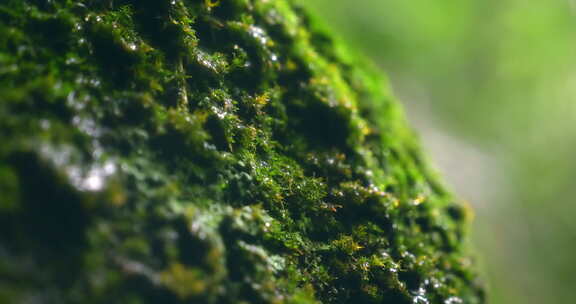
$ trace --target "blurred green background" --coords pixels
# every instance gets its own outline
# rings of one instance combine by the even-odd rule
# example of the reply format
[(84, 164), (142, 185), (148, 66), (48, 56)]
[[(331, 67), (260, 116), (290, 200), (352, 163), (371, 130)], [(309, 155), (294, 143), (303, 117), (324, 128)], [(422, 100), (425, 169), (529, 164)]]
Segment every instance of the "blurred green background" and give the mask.
[(472, 204), (476, 214), (472, 238), (490, 289), (490, 303), (575, 303), (576, 292), (576, 93), (576, 0), (352, 0), (302, 0), (304, 4), (311, 7), (330, 28), (362, 52), (367, 54), (388, 73), (395, 93), (403, 101), (412, 124), (418, 131), (433, 160), (458, 195)]

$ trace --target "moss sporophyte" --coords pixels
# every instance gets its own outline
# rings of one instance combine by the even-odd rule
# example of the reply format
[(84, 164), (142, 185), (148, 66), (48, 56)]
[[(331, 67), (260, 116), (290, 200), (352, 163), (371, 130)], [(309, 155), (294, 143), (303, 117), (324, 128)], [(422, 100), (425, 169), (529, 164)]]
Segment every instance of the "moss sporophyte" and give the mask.
[(378, 72), (319, 27), (314, 18), (292, 0), (141, 0), (79, 1), (5, 0), (0, 3), (0, 270), (0, 303), (484, 303), (484, 297), (464, 242), (468, 212), (453, 200), (427, 165), (399, 107)]

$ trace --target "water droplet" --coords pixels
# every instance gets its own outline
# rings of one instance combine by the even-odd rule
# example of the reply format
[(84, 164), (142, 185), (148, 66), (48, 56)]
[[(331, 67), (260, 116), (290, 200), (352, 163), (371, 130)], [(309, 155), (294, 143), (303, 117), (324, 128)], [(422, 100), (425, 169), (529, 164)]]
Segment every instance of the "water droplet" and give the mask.
[(98, 165), (94, 166), (83, 176), (78, 168), (72, 167), (69, 170), (69, 174), (73, 179), (72, 181), (79, 189), (87, 191), (99, 191), (103, 189), (106, 183), (105, 183), (108, 178), (116, 172), (116, 166), (112, 161), (107, 161), (102, 165)]
[(265, 33), (263, 29), (255, 26), (250, 26), (249, 29), (249, 33), (257, 40), (263, 45), (266, 45), (268, 42), (268, 38)]
[(215, 151), (217, 150), (217, 147), (213, 144), (207, 143), (209, 142), (204, 142), (204, 144), (203, 145), (206, 150)]
[(80, 62), (79, 58), (75, 57), (68, 57), (65, 62), (68, 65), (72, 65), (76, 64)]
[(90, 120), (92, 119), (83, 118), (79, 116), (75, 116), (72, 120), (72, 123), (80, 130), (86, 134), (95, 137), (99, 137), (103, 133), (102, 129), (98, 127), (94, 120)]
[(444, 302), (444, 304), (456, 304), (463, 303), (463, 300), (457, 297), (453, 297), (455, 296), (447, 298)]
[(45, 144), (40, 146), (39, 153), (57, 169), (61, 170), (67, 177), (70, 183), (79, 190), (84, 191), (100, 191), (105, 187), (107, 179), (117, 172), (117, 165), (111, 160), (97, 163), (89, 167), (84, 166), (83, 164), (78, 162), (78, 152), (71, 147), (67, 146), (54, 146)]
[(214, 113), (215, 114), (216, 114), (218, 118), (223, 119), (226, 117), (227, 113), (224, 111), (215, 106), (212, 106), (211, 108)]

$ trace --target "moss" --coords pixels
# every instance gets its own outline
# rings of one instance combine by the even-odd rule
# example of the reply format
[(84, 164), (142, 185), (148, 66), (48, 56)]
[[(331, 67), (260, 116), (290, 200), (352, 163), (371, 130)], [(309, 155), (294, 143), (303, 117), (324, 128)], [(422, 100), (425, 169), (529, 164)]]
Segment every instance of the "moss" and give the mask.
[(414, 136), (406, 126), (401, 110), (386, 88), (384, 78), (332, 37), (294, 1), (225, 0), (69, 1), (6, 0), (0, 6), (0, 152), (0, 302), (89, 303), (481, 303), (485, 300), (463, 240), (469, 212), (455, 202), (426, 165)]

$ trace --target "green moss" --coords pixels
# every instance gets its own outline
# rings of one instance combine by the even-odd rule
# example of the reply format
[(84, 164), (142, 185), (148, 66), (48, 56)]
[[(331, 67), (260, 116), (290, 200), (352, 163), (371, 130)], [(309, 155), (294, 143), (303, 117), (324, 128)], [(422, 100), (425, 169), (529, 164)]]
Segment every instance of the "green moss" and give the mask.
[(91, 303), (483, 303), (483, 295), (463, 242), (467, 213), (438, 182), (423, 160), (415, 137), (406, 126), (401, 110), (386, 88), (384, 79), (328, 34), (296, 3), (286, 0), (160, 1), (156, 0), (74, 1), (7, 0), (0, 5), (0, 146), (0, 300), (10, 302)]

